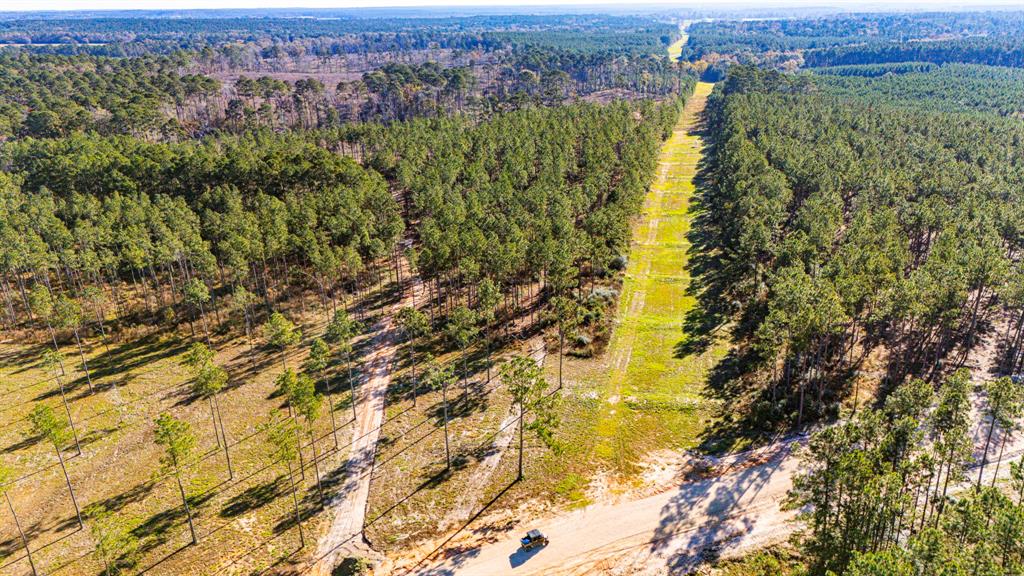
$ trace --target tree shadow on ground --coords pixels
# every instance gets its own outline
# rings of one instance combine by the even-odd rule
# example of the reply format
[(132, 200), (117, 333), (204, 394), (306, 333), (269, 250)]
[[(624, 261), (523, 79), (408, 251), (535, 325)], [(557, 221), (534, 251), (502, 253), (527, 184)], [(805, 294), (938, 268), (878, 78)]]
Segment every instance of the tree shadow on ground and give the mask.
[[(478, 385), (473, 383), (467, 395), (461, 387), (449, 386), (447, 393), (448, 397), (448, 413), (449, 423), (456, 418), (464, 418), (487, 410), (490, 404), (487, 394), (480, 393)], [(445, 413), (443, 399), (436, 402), (425, 410), (426, 416), (433, 421), (435, 426), (443, 426)]]
[(351, 313), (369, 320), (375, 317), (373, 313), (385, 309), (398, 303), (406, 288), (413, 280), (407, 276), (399, 285), (390, 280), (385, 282), (383, 289), (373, 289), (349, 305)]
[[(297, 522), (292, 508), (289, 505), (289, 511), (281, 516), (277, 522), (272, 527), (272, 531), (274, 535), (279, 536), (292, 529), (297, 527)], [(311, 507), (309, 503), (311, 499), (307, 493), (299, 495), (299, 518), (304, 524), (313, 514), (319, 507), (319, 500)], [(313, 488), (314, 493), (316, 488)]]
[[(101, 353), (89, 361), (90, 372), (94, 381), (115, 375), (126, 373), (143, 366), (184, 353), (189, 345), (188, 341), (176, 337), (166, 338), (154, 333), (116, 346), (109, 351)], [(84, 375), (69, 383), (69, 387), (76, 388), (87, 383)]]
[[(714, 156), (715, 147), (713, 142), (703, 146), (694, 179), (695, 189), (688, 210), (692, 215), (692, 224), (686, 237), (691, 244), (686, 254), (691, 279), (687, 287), (687, 295), (695, 300), (696, 304), (685, 315), (683, 324), (685, 337), (676, 345), (675, 352), (677, 358), (701, 354), (713, 344), (715, 333), (727, 324), (736, 307), (724, 294), (730, 285), (728, 271), (717, 247), (717, 239), (709, 233), (716, 228), (708, 221), (716, 217), (707, 204), (706, 196), (714, 187), (716, 180)], [(691, 134), (704, 135), (703, 130), (695, 129)]]
[[(454, 531), (436, 548), (421, 559), (419, 563), (411, 568), (408, 573), (414, 573), (420, 576), (453, 576), (466, 562), (479, 555), (482, 547), (497, 540), (498, 536), (489, 529), (477, 529), (472, 532), (484, 537), (472, 543), (448, 547), (449, 543), (466, 529), (517, 484), (519, 480), (513, 480), (486, 503), (460, 527)], [(438, 556), (443, 556), (443, 565), (429, 567), (423, 566)], [(506, 531), (514, 528), (514, 522), (505, 526)]]
[(435, 489), (447, 481), (457, 472), (463, 469), (468, 463), (468, 459), (459, 460), (453, 457), (452, 467), (450, 468), (443, 466), (431, 472), (424, 468), (425, 479), (406, 495), (400, 498), (379, 514), (373, 518), (366, 521), (364, 528), (372, 525), (388, 515), (408, 501), (421, 491)]
[(3, 449), (2, 452), (8, 454), (33, 447), (42, 442), (46, 438), (42, 435), (30, 434), (26, 434), (19, 440)]
[(293, 362), (287, 362), (288, 358), (296, 352), (283, 357), (280, 350), (267, 347), (257, 347), (253, 353), (249, 354), (247, 362), (235, 362), (228, 366), (230, 378), (223, 391), (228, 391), (242, 387), (256, 377), (269, 371), (274, 371), (278, 374), (283, 372), (285, 365), (296, 371), (300, 368)]
[(79, 439), (79, 444), (84, 448), (107, 438), (112, 434), (120, 429), (119, 425), (102, 429), (92, 429)]
[(52, 349), (52, 345), (48, 342), (37, 341), (23, 346), (12, 347), (0, 352), (0, 364), (7, 366), (20, 366), (15, 370), (7, 375), (12, 376), (26, 372), (34, 368), (40, 368), (39, 361), (47, 350)]
[(220, 516), (226, 518), (234, 518), (260, 508), (276, 500), (287, 493), (290, 489), (286, 475), (281, 475), (268, 482), (251, 486), (226, 502), (219, 512)]
[[(4, 540), (0, 540), (0, 558), (4, 559), (5, 563), (0, 564), (0, 570), (9, 567), (13, 564), (25, 558), (24, 553), (24, 548), (20, 537), (15, 536)], [(22, 553), (20, 557), (12, 558), (18, 552)]]
[[(395, 453), (379, 458), (375, 465), (378, 468), (382, 468), (399, 457), (404, 452), (414, 447), (434, 434), (443, 433), (443, 430), (434, 425), (426, 428), (416, 437)], [(425, 419), (412, 428), (400, 434), (394, 436), (382, 434), (378, 441), (378, 446), (381, 450), (392, 447), (397, 445), (399, 440), (403, 440), (410, 436), (414, 430), (417, 430), (431, 421), (429, 419)]]
[[(710, 370), (703, 395), (712, 407), (712, 424), (701, 433), (699, 446), (702, 451), (713, 453), (727, 451), (747, 442), (757, 443), (773, 436), (792, 422), (791, 395), (780, 391), (778, 396), (770, 387), (770, 379), (759, 370), (765, 363), (749, 344), (766, 311), (764, 304), (753, 303), (744, 306), (739, 302), (735, 279), (742, 276), (736, 266), (747, 266), (745, 262), (735, 262), (722, 256), (722, 239), (716, 236), (718, 215), (709, 201), (719, 178), (716, 169), (716, 145), (712, 136), (704, 147), (695, 180), (696, 188), (690, 209), (694, 216), (688, 236), (690, 244), (688, 255), (692, 278), (686, 293), (697, 302), (685, 315), (683, 336), (674, 349), (675, 358), (685, 358), (705, 353), (718, 342), (728, 342), (730, 349)], [(836, 374), (838, 385), (833, 387), (837, 398), (845, 392), (849, 379)], [(805, 407), (804, 420), (827, 415), (830, 410), (820, 410), (824, 414), (815, 414)]]
[[(53, 382), (52, 386), (48, 387), (33, 398), (32, 401), (44, 401), (52, 398), (59, 397), (61, 392), (60, 386), (56, 381), (56, 379), (52, 379), (38, 382), (30, 386), (36, 386), (44, 384), (48, 382)], [(70, 391), (68, 386), (65, 385), (64, 390), (66, 395)], [(29, 386), (23, 387), (28, 389)], [(73, 401), (73, 398), (68, 399)]]
[[(184, 506), (178, 501), (174, 506), (152, 515), (130, 531), (140, 542), (139, 553), (144, 554), (169, 542), (172, 536), (173, 529), (177, 527), (187, 527), (187, 519)], [(191, 495), (187, 497), (189, 505), (192, 510), (193, 519), (197, 520), (202, 517), (205, 505), (209, 502), (215, 494), (211, 491), (201, 495)], [(173, 478), (168, 481), (174, 482)]]
[(694, 568), (716, 543), (750, 532), (754, 525), (754, 520), (747, 516), (740, 518), (734, 516), (740, 510), (741, 500), (751, 501), (769, 482), (789, 452), (789, 445), (776, 445), (768, 449), (768, 461), (765, 465), (753, 466), (727, 476), (684, 484), (662, 509), (659, 524), (651, 541), (650, 550), (652, 554), (667, 555), (666, 565), (671, 573), (686, 573)]
[(143, 501), (152, 491), (155, 485), (153, 481), (148, 481), (136, 485), (128, 490), (116, 495), (91, 503), (86, 509), (87, 516), (93, 516), (96, 512), (103, 511), (114, 513), (118, 512), (128, 505)]
[(178, 505), (154, 514), (131, 530), (131, 534), (140, 541), (139, 550), (143, 554), (161, 546), (170, 540), (172, 529), (183, 524), (187, 521), (184, 509), (179, 503)]

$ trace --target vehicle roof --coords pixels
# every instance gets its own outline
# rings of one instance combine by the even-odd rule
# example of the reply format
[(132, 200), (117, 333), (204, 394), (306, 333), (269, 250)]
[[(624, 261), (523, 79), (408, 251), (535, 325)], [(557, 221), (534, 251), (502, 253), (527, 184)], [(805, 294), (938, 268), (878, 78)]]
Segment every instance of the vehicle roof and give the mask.
[(527, 535), (531, 538), (536, 538), (542, 536), (541, 532), (540, 531), (536, 529), (531, 529), (533, 530), (528, 531)]

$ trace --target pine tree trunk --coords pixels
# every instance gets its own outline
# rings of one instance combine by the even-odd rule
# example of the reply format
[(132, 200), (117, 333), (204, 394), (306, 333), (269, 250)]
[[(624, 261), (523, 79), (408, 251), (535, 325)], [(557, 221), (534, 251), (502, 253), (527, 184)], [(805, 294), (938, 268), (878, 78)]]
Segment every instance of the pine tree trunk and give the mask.
[(214, 395), (214, 400), (216, 408), (217, 417), (220, 427), (220, 434), (222, 438), (225, 457), (229, 473), (229, 480), (233, 480), (233, 468), (229, 450), (229, 442), (224, 427), (222, 415), (219, 406), (219, 396)]
[(120, 323), (126, 314), (125, 309), (126, 306), (123, 300), (120, 289), (117, 287), (118, 279), (114, 272), (107, 270), (106, 281), (110, 288), (114, 298), (116, 313), (116, 320), (120, 326)]
[(47, 327), (54, 347), (54, 351), (57, 352), (57, 357), (61, 371), (62, 376), (66, 375), (66, 371), (63, 362), (62, 357), (60, 354), (60, 350), (55, 337), (55, 333), (49, 321), (47, 321)]
[(254, 345), (252, 335), (250, 313), (249, 304), (247, 303), (243, 305), (243, 314), (245, 322), (245, 330), (246, 336), (249, 346), (250, 354), (254, 352)]
[(321, 377), (326, 385), (328, 406), (328, 411), (331, 421), (332, 433), (334, 440), (335, 450), (339, 449), (339, 444), (334, 406), (333, 399), (333, 387), (330, 379), (326, 378), (321, 371)]
[(104, 324), (104, 312), (101, 307), (95, 302), (93, 302), (93, 310), (100, 332), (102, 342), (105, 350), (108, 354), (110, 351), (109, 345)]
[(947, 463), (945, 479), (944, 480), (942, 493), (936, 517), (936, 528), (938, 525), (938, 521), (941, 517), (944, 511), (946, 498), (953, 464), (951, 457)]
[(443, 415), (444, 435), (445, 443), (446, 465), (446, 470), (451, 470), (451, 461), (449, 440), (448, 431), (448, 414), (447, 389), (447, 384), (442, 384)]
[(411, 345), (410, 353), (411, 355), (411, 367), (413, 382), (413, 400), (412, 404), (415, 409), (419, 393), (419, 381), (416, 370), (417, 366), (415, 350), (414, 345)]
[[(302, 452), (301, 437), (297, 432), (296, 434), (296, 446), (299, 462), (300, 481), (304, 482), (305, 478), (304, 474), (305, 466), (304, 457)], [(297, 421), (297, 417), (290, 404), (289, 407), (289, 414), (296, 426), (298, 426)]]
[(523, 464), (524, 460), (524, 408), (521, 401), (519, 404), (519, 443), (518, 466), (517, 481), (521, 481), (524, 476)]
[(2, 285), (6, 308), (6, 311), (8, 315), (10, 325), (13, 326), (17, 324), (17, 316), (10, 293), (9, 281), (5, 272), (0, 279), (2, 279), (1, 285)]
[(183, 503), (184, 508), (186, 512), (188, 525), (190, 530), (192, 545), (198, 544), (198, 540), (195, 529), (190, 507), (188, 503), (186, 494), (183, 487), (180, 476), (180, 471), (178, 470), (177, 463), (174, 464), (175, 470), (175, 477)]
[(491, 339), (485, 336), (487, 372), (486, 376), (487, 380), (487, 384), (489, 385), (491, 381), (491, 375), (492, 365), (491, 352), (492, 344)]
[(80, 529), (84, 527), (80, 509), (69, 477), (60, 447), (54, 444), (54, 446), (58, 456), (59, 462), (63, 472), (73, 505), (74, 506)]
[(38, 573), (33, 559), (28, 540), (23, 530), (10, 498), (9, 493), (5, 492), (4, 494), (6, 498), (8, 506), (13, 518), (29, 562), (33, 576), (37, 576)]
[(91, 376), (79, 335), (77, 326), (73, 331), (83, 368), (87, 378), (87, 381), (90, 392), (94, 392), (93, 382), (92, 384)]
[(216, 449), (220, 449), (221, 445), (219, 432), (218, 428), (216, 412), (214, 404), (214, 399), (212, 394), (208, 398), (208, 402), (210, 410), (211, 416), (211, 420), (215, 436)]
[(318, 493), (322, 508), (325, 504), (325, 499), (319, 469), (318, 456), (316, 446), (315, 434), (311, 422), (308, 427), (309, 429), (309, 434), (313, 456), (313, 462)]
[(72, 433), (75, 441), (77, 453), (80, 457), (82, 451), (76, 429), (69, 407), (66, 397), (65, 390), (61, 379), (58, 375), (57, 379), (63, 403)]
[(468, 378), (466, 358), (466, 351), (464, 347), (461, 353), (462, 375), (463, 384), (464, 392), (464, 398), (468, 399)]
[(305, 548), (305, 541), (304, 534), (297, 496), (297, 490), (290, 461), (287, 462), (288, 476), (292, 494), (295, 518), (299, 533), (300, 539), (300, 548)]
[(205, 315), (204, 308), (201, 301), (200, 303), (199, 301), (198, 306), (200, 317), (204, 332), (205, 340), (207, 344), (212, 347), (209, 330)]
[[(148, 266), (155, 296), (154, 298), (159, 308), (164, 306), (164, 299), (163, 292), (156, 276), (152, 261), (148, 265)], [(144, 276), (144, 272), (139, 273)]]
[(563, 385), (563, 359), (564, 355), (563, 351), (564, 341), (564, 334), (562, 330), (561, 325), (559, 325), (559, 361), (558, 378), (559, 382), (558, 386), (558, 390), (561, 390)]
[(994, 472), (992, 481), (991, 486), (995, 488), (996, 481), (1001, 463), (1006, 443), (1009, 436), (1008, 431), (1004, 430), (1002, 436), (999, 453), (997, 459), (996, 467)]
[(990, 443), (996, 422), (993, 416), (986, 439), (986, 442), (984, 447), (982, 459), (979, 468), (979, 474), (977, 484), (977, 488), (981, 487), (982, 476), (987, 460), (987, 456)]
[(351, 351), (346, 352), (346, 360), (348, 372), (348, 378), (350, 389), (350, 397), (353, 416), (353, 423), (358, 419), (356, 408), (356, 393), (354, 387), (354, 383), (351, 356)]
[(801, 429), (802, 425), (802, 420), (804, 408), (805, 386), (804, 381), (801, 379), (800, 383), (799, 398), (798, 418), (797, 425), (797, 430)]
[[(211, 301), (210, 302), (215, 316), (215, 320), (218, 326), (222, 325), (222, 321), (220, 315), (220, 306), (218, 306), (217, 301), (216, 289), (211, 287), (210, 292)], [(223, 282), (220, 284), (223, 286)]]

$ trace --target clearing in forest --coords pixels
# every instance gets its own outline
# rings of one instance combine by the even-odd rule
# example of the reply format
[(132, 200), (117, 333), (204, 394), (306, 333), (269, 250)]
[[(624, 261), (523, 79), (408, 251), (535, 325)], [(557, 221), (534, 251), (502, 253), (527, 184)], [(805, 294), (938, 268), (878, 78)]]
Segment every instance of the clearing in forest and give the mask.
[(688, 267), (689, 233), (692, 217), (690, 206), (703, 142), (695, 130), (713, 84), (700, 82), (696, 88), (670, 138), (663, 144), (656, 179), (647, 195), (641, 215), (634, 226), (633, 239), (614, 329), (607, 351), (598, 359), (566, 361), (565, 376), (582, 399), (581, 411), (587, 413), (585, 430), (579, 430), (579, 444), (587, 458), (594, 455), (625, 471), (647, 451), (660, 448), (685, 448), (695, 445), (709, 418), (702, 392), (707, 373), (724, 351), (721, 344), (700, 355), (676, 358), (676, 346), (684, 337), (682, 326), (687, 312), (696, 303), (688, 290), (691, 278)]
[[(318, 389), (325, 399), (318, 419), (301, 420), (302, 470), (289, 482), (286, 464), (272, 457), (273, 447), (260, 425), (272, 418), (282, 420), (288, 414), (275, 382), (284, 365), (302, 371), (311, 340), (323, 333), (330, 308), (305, 305), (300, 294), (276, 307), (298, 323), (304, 339), (284, 350), (246, 343), (237, 317), (208, 310), (215, 363), (227, 370), (229, 379), (216, 400), (219, 410), (194, 393), (186, 353), (192, 343), (204, 340), (202, 333), (190, 337), (187, 328), (128, 326), (109, 334), (108, 346), (98, 337), (83, 338), (83, 356), (66, 334), (57, 334), (67, 375), (59, 381), (41, 360), (49, 347), (45, 332), (11, 331), (0, 338), (0, 464), (12, 469), (16, 478), (7, 487), (10, 507), (0, 493), (0, 575), (24, 575), (33, 572), (9, 510), (14, 509), (28, 539), (37, 574), (96, 575), (104, 569), (102, 557), (95, 553), (98, 535), (105, 534), (121, 572), (155, 575), (281, 573), (299, 565), (332, 518), (321, 510), (318, 477), (327, 500), (345, 489), (353, 425), (342, 354), (335, 350), (329, 367), (316, 376)], [(192, 545), (180, 494), (173, 476), (161, 467), (162, 447), (155, 443), (154, 421), (165, 413), (190, 425), (197, 443), (182, 471), (182, 482), (194, 519), (199, 544)], [(28, 414), (38, 406), (46, 406), (62, 418), (70, 414), (79, 442), (70, 437), (61, 445), (68, 476), (63, 475), (53, 444), (33, 431)], [(369, 343), (372, 333), (353, 338), (356, 382)], [(293, 515), (298, 506), (307, 546), (303, 549)], [(85, 528), (80, 528), (68, 486), (69, 482), (81, 509)], [(90, 390), (81, 360), (86, 359), (94, 388)], [(229, 441), (230, 471), (220, 435)], [(378, 302), (378, 292), (370, 289), (365, 302)], [(125, 302), (136, 302), (135, 294), (124, 289)], [(312, 430), (315, 446), (308, 439)]]
[(680, 38), (670, 45), (667, 50), (669, 57), (673, 62), (679, 59), (682, 53), (682, 49), (687, 41), (688, 37), (685, 32), (685, 28), (686, 24), (685, 23), (680, 26), (680, 31), (681, 33)]

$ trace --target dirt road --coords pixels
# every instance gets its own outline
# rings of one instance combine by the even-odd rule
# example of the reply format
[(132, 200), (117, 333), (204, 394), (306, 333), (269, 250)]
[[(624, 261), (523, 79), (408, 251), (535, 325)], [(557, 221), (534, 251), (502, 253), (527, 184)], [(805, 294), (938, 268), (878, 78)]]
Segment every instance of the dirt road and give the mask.
[(314, 559), (315, 564), (308, 574), (319, 576), (328, 576), (343, 556), (351, 554), (363, 555), (373, 552), (365, 545), (362, 535), (377, 443), (383, 422), (386, 396), (391, 379), (391, 368), (401, 342), (393, 319), (401, 307), (412, 305), (421, 287), (417, 279), (409, 282), (401, 300), (383, 314), (375, 329), (372, 346), (373, 351), (364, 362), (364, 377), (357, 394), (357, 420), (354, 429), (349, 459), (345, 466), (345, 484), (329, 503), (333, 519), (328, 532), (319, 539)]
[[(458, 553), (426, 563), (414, 574), (435, 576), (558, 575), (608, 574), (653, 575), (684, 573), (696, 567), (713, 545), (717, 545), (717, 553), (724, 557), (738, 556), (787, 539), (797, 527), (792, 521), (795, 512), (782, 510), (781, 505), (799, 467), (799, 459), (792, 453), (798, 442), (788, 441), (758, 451), (733, 455), (720, 463), (727, 470), (721, 476), (682, 484), (676, 489), (646, 498), (615, 505), (594, 505), (575, 512), (526, 525), (516, 532), (502, 535), (491, 543), (474, 546), (460, 545)], [(540, 529), (550, 540), (550, 545), (527, 553), (519, 549), (518, 534), (532, 528)], [(1019, 459), (1024, 451), (1024, 439), (1017, 439), (1008, 449), (998, 475), (1004, 479), (1010, 475), (1007, 462)], [(985, 481), (989, 482), (996, 468), (990, 465), (985, 472)]]
[[(606, 567), (630, 568), (645, 573), (663, 573), (671, 567), (678, 569), (697, 557), (712, 543), (743, 534), (743, 547), (759, 546), (785, 536), (792, 513), (779, 511), (779, 505), (791, 485), (791, 479), (798, 461), (790, 456), (791, 443), (783, 443), (764, 451), (734, 455), (719, 464), (729, 471), (718, 477), (683, 484), (674, 490), (618, 505), (596, 505), (522, 528), (539, 528), (552, 541), (546, 548), (522, 553), (514, 533), (487, 546), (468, 549), (460, 554), (437, 560), (416, 573), (425, 575), (578, 574), (606, 573)], [(742, 463), (764, 461), (759, 465), (741, 468)]]

